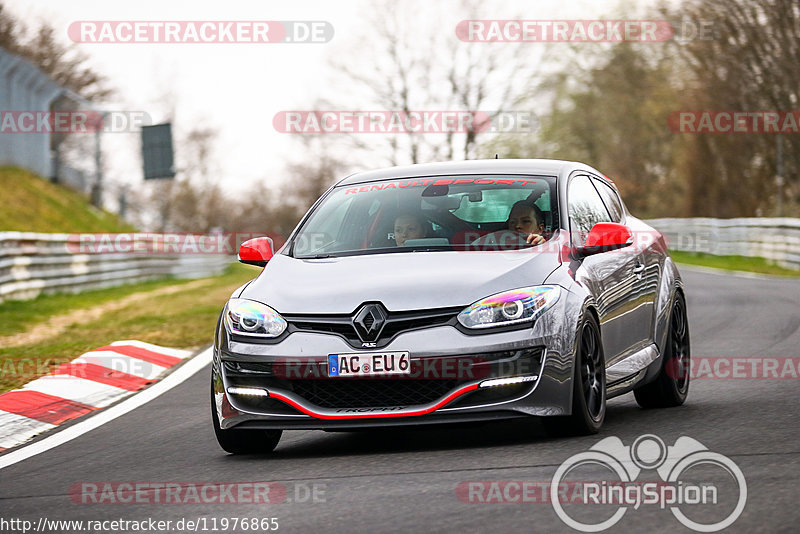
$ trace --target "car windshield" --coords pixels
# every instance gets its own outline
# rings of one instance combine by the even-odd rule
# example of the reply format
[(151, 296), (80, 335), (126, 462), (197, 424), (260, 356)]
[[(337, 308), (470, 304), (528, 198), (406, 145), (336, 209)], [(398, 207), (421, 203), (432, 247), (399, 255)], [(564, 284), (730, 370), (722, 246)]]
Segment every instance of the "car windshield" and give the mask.
[(506, 250), (530, 247), (525, 238), (532, 232), (549, 238), (557, 225), (555, 177), (508, 175), (486, 175), (481, 176), (445, 176), (406, 178), (340, 186), (331, 191), (316, 207), (293, 238), (289, 253), (298, 258), (319, 258), (337, 256), (419, 251), (462, 250)]

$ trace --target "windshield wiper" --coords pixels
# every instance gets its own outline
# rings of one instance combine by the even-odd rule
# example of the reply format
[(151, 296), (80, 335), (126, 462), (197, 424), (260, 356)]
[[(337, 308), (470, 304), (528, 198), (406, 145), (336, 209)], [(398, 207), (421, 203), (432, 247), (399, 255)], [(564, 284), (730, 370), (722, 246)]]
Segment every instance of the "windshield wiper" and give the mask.
[(403, 251), (408, 252), (426, 252), (447, 251), (451, 251), (453, 250), (452, 246), (445, 246), (447, 247), (442, 246), (436, 247), (438, 246), (430, 247), (415, 247), (407, 248)]
[(370, 255), (383, 254), (422, 252), (453, 251), (452, 246), (448, 245), (446, 246), (408, 247), (390, 247), (370, 249), (354, 250), (331, 253), (312, 254), (295, 257), (298, 259), (306, 260), (307, 259), (320, 259)]

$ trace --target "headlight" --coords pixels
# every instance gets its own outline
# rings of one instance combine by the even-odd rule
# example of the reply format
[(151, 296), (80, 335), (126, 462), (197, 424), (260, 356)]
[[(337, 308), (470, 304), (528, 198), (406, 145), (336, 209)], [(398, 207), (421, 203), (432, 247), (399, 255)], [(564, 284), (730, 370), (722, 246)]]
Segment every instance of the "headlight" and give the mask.
[(478, 329), (510, 325), (532, 321), (538, 317), (558, 300), (561, 289), (557, 286), (547, 286), (543, 285), (512, 290), (490, 296), (475, 303), (460, 312), (457, 320), (464, 326), (471, 329)]
[(270, 338), (278, 336), (286, 330), (287, 322), (276, 311), (265, 305), (255, 301), (235, 298), (228, 301), (224, 314), (225, 322), (229, 332), (235, 334), (247, 336), (264, 337)]

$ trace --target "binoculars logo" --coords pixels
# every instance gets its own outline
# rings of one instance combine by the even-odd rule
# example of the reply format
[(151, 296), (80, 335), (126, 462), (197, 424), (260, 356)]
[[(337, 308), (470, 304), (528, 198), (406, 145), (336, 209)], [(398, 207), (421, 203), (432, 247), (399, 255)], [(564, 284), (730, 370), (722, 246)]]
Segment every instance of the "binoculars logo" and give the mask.
[[(601, 532), (617, 524), (631, 507), (636, 510), (643, 504), (655, 504), (670, 511), (684, 526), (699, 532), (715, 532), (732, 525), (743, 511), (747, 497), (747, 485), (742, 471), (730, 458), (712, 451), (693, 438), (681, 437), (671, 446), (667, 447), (662, 439), (652, 434), (645, 434), (635, 439), (631, 446), (627, 446), (617, 437), (605, 438), (586, 451), (572, 456), (559, 466), (550, 485), (550, 500), (559, 518), (570, 527), (583, 532)], [(681, 479), (689, 469), (697, 467), (720, 469), (737, 483), (738, 498), (731, 512), (718, 521), (701, 522), (687, 516), (680, 508), (704, 504), (717, 505), (719, 498), (718, 486), (710, 483), (694, 483)], [(564, 486), (580, 489), (580, 504), (619, 505), (610, 517), (594, 522), (582, 522), (571, 516), (564, 507), (559, 492)], [(579, 468), (594, 469), (598, 467), (611, 471), (618, 479), (611, 481), (569, 481)], [(643, 471), (655, 471), (660, 481), (644, 481), (639, 478)]]

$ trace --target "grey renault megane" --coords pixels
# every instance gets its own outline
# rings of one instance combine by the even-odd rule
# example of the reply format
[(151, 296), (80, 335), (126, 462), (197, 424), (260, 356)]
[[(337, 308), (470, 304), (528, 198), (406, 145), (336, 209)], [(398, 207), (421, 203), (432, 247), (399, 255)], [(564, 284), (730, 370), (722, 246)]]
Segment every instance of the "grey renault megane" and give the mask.
[(661, 234), (628, 212), (613, 182), (591, 167), (576, 162), (523, 159), (454, 162), (404, 166), (354, 174), (333, 185), (310, 209), (279, 251), (266, 236), (241, 244), (239, 261), (265, 267), (258, 277), (235, 291), (221, 313), (216, 331), (212, 369), (211, 400), (214, 431), (221, 447), (232, 454), (274, 450), (284, 429), (348, 430), (390, 426), (481, 422), (513, 418), (537, 418), (550, 433), (583, 434), (598, 432), (604, 420), (607, 399), (632, 391), (643, 408), (678, 406), (688, 394), (689, 334), (683, 285)]

